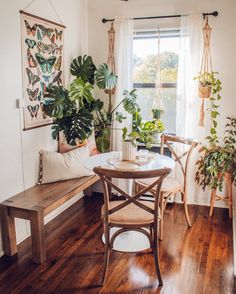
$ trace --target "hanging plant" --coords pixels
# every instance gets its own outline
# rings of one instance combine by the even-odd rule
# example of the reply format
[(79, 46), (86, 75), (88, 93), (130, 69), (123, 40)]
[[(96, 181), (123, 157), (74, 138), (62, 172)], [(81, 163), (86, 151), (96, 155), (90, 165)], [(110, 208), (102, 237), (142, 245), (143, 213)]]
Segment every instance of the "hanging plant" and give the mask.
[(199, 73), (194, 79), (199, 81), (198, 90), (198, 95), (202, 100), (202, 102), (200, 112), (199, 126), (204, 127), (204, 119), (205, 115), (204, 108), (204, 99), (212, 97), (212, 93), (213, 95), (217, 94), (213, 92), (216, 90), (212, 88), (215, 87), (215, 84), (217, 80), (215, 76), (216, 72), (213, 72), (212, 67), (212, 63), (210, 47), (210, 41), (212, 28), (209, 25), (208, 21), (208, 17), (206, 17), (206, 22), (204, 27), (203, 28), (204, 47), (202, 57), (201, 67)]
[(162, 115), (164, 114), (164, 107), (161, 95), (162, 86), (161, 77), (161, 67), (160, 48), (160, 31), (158, 27), (158, 47), (157, 60), (156, 79), (156, 83), (155, 87), (156, 91), (156, 96), (154, 99), (154, 101), (152, 107), (152, 115), (154, 120), (156, 120), (156, 123), (162, 123), (163, 127), (163, 131), (164, 130), (164, 126), (161, 120), (160, 120)]

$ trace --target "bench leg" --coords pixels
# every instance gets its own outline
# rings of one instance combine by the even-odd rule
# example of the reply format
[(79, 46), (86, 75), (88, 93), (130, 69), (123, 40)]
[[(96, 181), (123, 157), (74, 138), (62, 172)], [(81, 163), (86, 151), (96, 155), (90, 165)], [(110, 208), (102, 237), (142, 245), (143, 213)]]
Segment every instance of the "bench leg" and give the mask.
[(93, 193), (92, 187), (91, 187), (87, 188), (87, 189), (83, 191), (85, 197), (86, 196), (90, 197), (94, 194)]
[(3, 250), (5, 255), (12, 256), (16, 254), (17, 252), (16, 235), (15, 226), (14, 217), (10, 215), (8, 207), (3, 205), (0, 205), (0, 216), (1, 224), (2, 238), (2, 242)]
[(30, 219), (31, 234), (32, 244), (32, 258), (35, 263), (39, 263), (40, 264), (44, 261), (46, 260), (45, 237), (44, 239), (44, 225), (43, 212), (44, 211), (40, 210), (39, 211), (35, 211), (31, 212)]

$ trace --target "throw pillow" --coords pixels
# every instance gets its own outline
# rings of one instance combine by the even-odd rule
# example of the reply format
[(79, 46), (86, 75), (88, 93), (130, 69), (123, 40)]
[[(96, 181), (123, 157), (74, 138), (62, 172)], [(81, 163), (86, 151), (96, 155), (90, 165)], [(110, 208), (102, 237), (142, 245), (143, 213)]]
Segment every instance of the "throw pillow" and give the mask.
[(89, 151), (88, 147), (80, 147), (82, 148), (77, 148), (73, 150), (63, 154), (56, 152), (40, 151), (40, 170), (39, 174), (40, 176), (38, 182), (41, 184), (55, 182), (65, 180), (87, 176), (95, 174), (84, 167), (84, 163), (87, 158), (89, 158)]

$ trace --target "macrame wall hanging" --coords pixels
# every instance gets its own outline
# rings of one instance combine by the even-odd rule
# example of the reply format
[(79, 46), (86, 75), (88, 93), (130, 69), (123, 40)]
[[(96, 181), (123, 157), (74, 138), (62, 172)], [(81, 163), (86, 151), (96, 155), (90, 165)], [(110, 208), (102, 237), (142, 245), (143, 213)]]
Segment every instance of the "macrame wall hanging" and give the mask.
[[(111, 22), (111, 27), (108, 31), (108, 48), (109, 48), (107, 64), (109, 68), (114, 74), (116, 73), (115, 62), (114, 52), (115, 40), (115, 31), (113, 26), (113, 22)], [(111, 89), (113, 90), (106, 90), (104, 91), (108, 94), (114, 95), (115, 93), (115, 88)]]
[(160, 32), (159, 27), (157, 32), (158, 34), (158, 44), (157, 61), (156, 80), (155, 86), (156, 92), (156, 96), (155, 96), (152, 108), (153, 119), (157, 119), (156, 120), (160, 119), (164, 112), (164, 107), (161, 95), (162, 91), (161, 72), (161, 65), (160, 46)]
[(212, 72), (213, 74), (212, 67), (212, 63), (210, 45), (210, 41), (212, 28), (210, 26), (208, 22), (208, 17), (206, 17), (206, 22), (204, 27), (203, 28), (204, 47), (203, 52), (200, 71), (198, 78), (199, 80), (199, 96), (202, 100), (202, 102), (200, 112), (199, 126), (204, 127), (204, 119), (205, 115), (204, 106), (204, 102), (206, 98), (210, 98), (211, 94)]

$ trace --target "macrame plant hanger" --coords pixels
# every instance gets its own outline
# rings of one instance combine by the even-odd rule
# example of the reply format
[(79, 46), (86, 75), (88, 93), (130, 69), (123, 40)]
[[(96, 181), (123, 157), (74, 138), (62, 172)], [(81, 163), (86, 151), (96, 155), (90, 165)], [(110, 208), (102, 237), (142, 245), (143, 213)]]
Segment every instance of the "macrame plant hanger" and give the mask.
[(200, 71), (200, 75), (202, 78), (199, 85), (199, 96), (202, 100), (202, 102), (200, 112), (199, 126), (204, 127), (204, 119), (205, 115), (204, 106), (204, 100), (205, 98), (209, 98), (211, 94), (211, 86), (208, 82), (208, 77), (210, 72), (211, 75), (212, 71), (212, 63), (210, 45), (210, 41), (212, 28), (210, 26), (208, 22), (208, 17), (206, 17), (206, 22), (204, 27), (203, 28), (204, 47), (203, 52)]
[[(115, 57), (114, 53), (115, 39), (115, 31), (113, 26), (113, 22), (111, 22), (111, 26), (109, 30), (108, 31), (108, 54), (107, 65), (111, 72), (115, 74), (116, 70), (115, 65)], [(109, 114), (112, 110), (112, 103), (111, 96), (115, 94), (116, 88), (114, 88), (110, 90), (105, 89), (105, 94), (106, 92), (109, 96), (108, 111)], [(113, 150), (113, 143), (111, 139), (113, 136), (112, 134), (113, 130), (111, 127), (110, 140), (110, 150)]]
[[(109, 49), (108, 55), (107, 64), (112, 73), (116, 74), (115, 61), (114, 51), (115, 41), (115, 31), (113, 26), (113, 22), (111, 22), (111, 27), (108, 31), (108, 51)], [(115, 93), (115, 88), (111, 89), (113, 90), (106, 90), (104, 91), (108, 94), (114, 95)]]
[(153, 119), (155, 119), (157, 120), (161, 118), (161, 116), (164, 112), (164, 107), (163, 102), (161, 96), (162, 91), (161, 72), (161, 65), (160, 46), (160, 30), (159, 27), (157, 32), (158, 34), (158, 43), (157, 62), (156, 79), (155, 86), (156, 92), (156, 96), (155, 96), (152, 108)]

